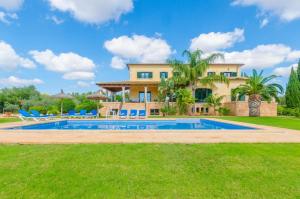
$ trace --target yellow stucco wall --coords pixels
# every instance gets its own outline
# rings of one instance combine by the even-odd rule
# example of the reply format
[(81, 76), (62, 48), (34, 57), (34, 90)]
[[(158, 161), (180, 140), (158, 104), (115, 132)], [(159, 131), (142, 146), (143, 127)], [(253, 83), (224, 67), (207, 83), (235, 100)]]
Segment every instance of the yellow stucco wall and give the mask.
[[(171, 77), (172, 75), (172, 69), (169, 65), (163, 64), (152, 64), (154, 65), (148, 64), (150, 65), (127, 65), (129, 66), (129, 70), (130, 80), (133, 81), (160, 81), (160, 72), (168, 72), (168, 76)], [(137, 72), (151, 72), (153, 73), (153, 77), (150, 79), (141, 79), (137, 78)]]
[[(245, 79), (234, 78), (230, 78), (229, 83), (228, 85), (223, 83), (215, 83), (215, 87), (211, 88), (212, 89), (212, 93), (217, 95), (220, 96), (224, 96), (223, 101), (224, 102), (232, 101), (231, 100), (231, 90), (237, 87), (242, 84), (245, 84)], [(207, 87), (200, 84), (197, 86), (200, 88), (204, 88)]]
[[(237, 78), (233, 77), (229, 78), (230, 80), (229, 85), (221, 83), (215, 83), (216, 88), (212, 88), (212, 93), (221, 96), (225, 96), (222, 102), (231, 101), (231, 90), (235, 88), (240, 85), (245, 83), (245, 79), (239, 77), (241, 72), (239, 64), (213, 64), (208, 68), (207, 72), (214, 72), (219, 75), (222, 72), (237, 72), (238, 76)], [(160, 81), (160, 72), (168, 72), (168, 77), (172, 77), (172, 69), (169, 65), (165, 64), (137, 64), (129, 64), (128, 67), (129, 67), (130, 81), (140, 81), (147, 82)], [(144, 91), (144, 87), (137, 86), (133, 86), (130, 90), (130, 99), (138, 99), (139, 93), (140, 91)], [(154, 76), (150, 79), (141, 79), (137, 78), (137, 72), (152, 72)], [(158, 95), (157, 87), (148, 87), (148, 91), (151, 91), (152, 97), (152, 101), (156, 100)], [(197, 88), (209, 88), (200, 84), (199, 84)], [(205, 72), (205, 77), (207, 74)]]
[[(170, 65), (164, 64), (137, 64), (130, 64), (128, 65), (129, 69), (130, 81), (160, 81), (160, 72), (168, 72), (168, 77), (172, 77), (172, 69)], [(240, 65), (238, 64), (213, 64), (211, 65), (210, 65), (207, 71), (208, 72), (216, 72), (214, 73), (219, 74), (222, 72), (237, 72), (238, 76), (240, 75)], [(137, 73), (140, 72), (152, 72), (154, 76), (150, 79), (143, 79), (137, 78)], [(207, 72), (205, 75), (206, 76)]]

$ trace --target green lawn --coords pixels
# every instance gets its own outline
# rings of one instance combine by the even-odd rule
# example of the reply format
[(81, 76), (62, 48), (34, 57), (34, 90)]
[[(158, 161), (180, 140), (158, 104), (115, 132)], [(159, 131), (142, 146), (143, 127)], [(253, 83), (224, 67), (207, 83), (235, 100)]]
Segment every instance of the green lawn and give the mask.
[(244, 122), (256, 124), (271, 126), (278, 127), (287, 128), (291, 129), (300, 130), (300, 120), (299, 118), (291, 117), (247, 117), (228, 116), (224, 117), (220, 117), (218, 118), (232, 121)]
[(223, 116), (219, 117), (207, 116), (170, 116), (166, 117), (158, 116), (152, 116), (149, 118), (203, 118), (211, 117), (216, 118), (233, 121), (243, 122), (255, 124), (270, 126), (285, 128), (297, 130), (300, 130), (300, 118), (292, 117), (250, 117), (230, 116)]
[(22, 121), (18, 118), (0, 118), (0, 123), (4, 123), (13, 122)]
[(11, 198), (109, 198), (237, 198), (248, 199), (296, 198), (300, 198), (300, 145), (294, 144), (219, 144), (185, 145), (127, 144), (129, 145), (0, 145), (0, 199)]

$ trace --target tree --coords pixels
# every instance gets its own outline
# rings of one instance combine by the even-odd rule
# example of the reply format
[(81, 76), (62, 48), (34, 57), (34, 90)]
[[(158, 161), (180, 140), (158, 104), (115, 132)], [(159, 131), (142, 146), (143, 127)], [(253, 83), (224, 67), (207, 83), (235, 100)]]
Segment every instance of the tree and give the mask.
[(219, 111), (219, 107), (222, 105), (222, 101), (224, 97), (225, 96), (210, 95), (205, 99), (205, 103), (208, 104), (206, 105), (213, 108), (214, 115), (217, 115), (215, 114)]
[(297, 70), (297, 74), (299, 82), (300, 82), (300, 60), (299, 58)]
[(165, 102), (167, 97), (169, 99), (168, 102), (173, 102), (173, 100), (175, 96), (175, 83), (173, 79), (167, 79), (167, 80), (163, 78), (160, 83), (158, 87), (159, 97), (160, 99), (158, 100)]
[(31, 99), (40, 99), (40, 94), (36, 89), (34, 86), (28, 86), (26, 87), (17, 88), (15, 87), (11, 88), (7, 88), (1, 89), (0, 105), (3, 106), (4, 101), (5, 102), (10, 104), (19, 106), (20, 109), (23, 105), (24, 101)]
[(287, 86), (286, 91), (285, 97), (286, 99), (286, 104), (288, 108), (295, 108), (300, 107), (300, 82), (298, 78), (297, 74), (292, 67), (291, 72)]
[(274, 98), (278, 101), (278, 94), (283, 93), (283, 87), (280, 85), (276, 83), (267, 83), (278, 77), (276, 75), (272, 75), (265, 77), (263, 75), (263, 71), (259, 72), (258, 74), (256, 70), (253, 70), (252, 75), (246, 80), (246, 84), (242, 85), (241, 85), (235, 89), (234, 88), (233, 94), (236, 95), (245, 95), (249, 96), (248, 102), (249, 110), (249, 116), (260, 116), (260, 110), (261, 100), (265, 100), (269, 102)]
[(187, 113), (187, 109), (189, 105), (193, 104), (195, 100), (194, 99), (192, 95), (191, 91), (185, 88), (180, 88), (182, 89), (178, 89), (176, 93), (176, 101), (179, 111), (180, 114), (185, 114)]
[[(205, 73), (209, 67), (209, 65), (213, 63), (218, 59), (223, 58), (223, 55), (218, 53), (214, 53), (204, 58), (204, 54), (201, 50), (197, 50), (193, 52), (185, 50), (182, 55), (187, 57), (187, 63), (177, 60), (170, 60), (169, 63), (173, 68), (173, 77), (175, 84), (179, 85), (188, 86), (192, 91), (192, 95), (195, 99), (195, 93), (198, 83), (202, 84), (203, 86), (207, 86), (214, 87), (214, 82), (229, 83), (228, 79), (222, 75), (215, 75), (215, 74), (205, 77)], [(195, 102), (192, 110), (195, 111)]]
[(89, 100), (86, 100), (82, 102), (76, 106), (75, 110), (79, 112), (81, 110), (85, 110), (89, 111), (93, 110), (97, 110), (97, 102)]
[(18, 111), (19, 107), (18, 105), (14, 104), (12, 104), (5, 102), (4, 107), (4, 111), (6, 112), (10, 112), (14, 113)]
[(74, 101), (71, 99), (63, 99), (59, 100), (57, 104), (57, 107), (60, 111), (61, 104), (61, 100), (63, 100), (63, 113), (66, 113), (70, 111), (70, 110), (74, 110), (76, 105)]

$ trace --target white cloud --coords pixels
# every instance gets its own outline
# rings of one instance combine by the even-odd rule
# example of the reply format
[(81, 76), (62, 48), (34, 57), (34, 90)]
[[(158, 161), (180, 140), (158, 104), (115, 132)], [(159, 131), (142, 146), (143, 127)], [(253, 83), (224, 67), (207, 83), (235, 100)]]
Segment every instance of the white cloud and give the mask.
[(6, 24), (10, 24), (11, 22), (11, 20), (15, 20), (19, 18), (18, 17), (16, 13), (7, 13), (0, 11), (0, 22), (2, 22)]
[(205, 52), (210, 52), (218, 50), (220, 50), (232, 47), (235, 43), (239, 42), (244, 41), (244, 30), (242, 29), (237, 28), (232, 32), (212, 32), (205, 34), (201, 34), (197, 37), (193, 38), (191, 42), (189, 49), (193, 51), (198, 50), (196, 49), (202, 50)]
[(95, 64), (94, 63), (91, 59), (84, 57), (72, 52), (58, 54), (58, 55), (54, 54), (51, 50), (48, 49), (44, 51), (30, 51), (30, 53), (33, 57), (33, 58), (36, 62), (45, 66), (47, 70), (64, 73), (77, 71), (81, 71), (85, 72), (87, 71), (91, 71), (95, 68)]
[(260, 23), (260, 28), (262, 28), (266, 26), (269, 22), (269, 19), (265, 18), (261, 20)]
[(91, 59), (84, 57), (72, 52), (58, 54), (58, 55), (54, 54), (51, 50), (48, 49), (44, 51), (30, 51), (30, 53), (35, 61), (40, 64), (45, 66), (47, 70), (61, 73), (65, 74), (63, 76), (64, 79), (73, 80), (83, 80), (92, 79), (96, 76), (95, 75), (93, 71), (94, 70), (96, 66), (94, 62)]
[(297, 67), (297, 64), (294, 64), (288, 67), (278, 67), (274, 69), (273, 73), (276, 75), (278, 75), (284, 77), (289, 77), (290, 73), (291, 73), (291, 69), (294, 68), (295, 71)]
[(121, 58), (117, 56), (114, 56), (111, 61), (111, 67), (117, 69), (124, 69), (126, 66), (124, 59)]
[(50, 20), (56, 24), (59, 25), (65, 22), (64, 21), (64, 20), (57, 17), (58, 16), (52, 15), (54, 16), (47, 16), (46, 19)]
[(125, 36), (121, 36), (105, 42), (104, 45), (105, 48), (114, 55), (112, 61), (111, 66), (117, 67), (119, 64), (118, 68), (124, 67), (124, 60), (131, 61), (135, 61), (145, 63), (150, 62), (154, 63), (158, 63), (165, 62), (169, 57), (172, 53), (171, 47), (169, 45), (166, 41), (160, 38), (151, 37), (147, 37), (142, 35), (134, 35), (131, 37)]
[(23, 0), (0, 0), (0, 7), (1, 7), (7, 10), (17, 10), (22, 6), (23, 2)]
[(80, 21), (89, 23), (94, 24), (101, 24), (111, 20), (118, 20), (122, 14), (130, 12), (133, 8), (133, 0), (48, 0), (52, 8), (59, 10), (63, 12), (68, 12), (72, 14), (74, 18)]
[(30, 59), (24, 58), (18, 55), (10, 44), (3, 42), (5, 41), (0, 41), (0, 70), (12, 70), (18, 68), (16, 67), (21, 67), (31, 69), (36, 67), (34, 63)]
[(248, 67), (255, 68), (266, 68), (271, 67), (286, 61), (295, 61), (294, 56), (295, 52), (299, 52), (298, 51), (294, 51), (289, 47), (285, 45), (281, 44), (270, 44), (268, 45), (259, 45), (255, 48), (242, 51), (224, 52), (225, 62), (230, 63), (228, 62), (239, 63), (244, 63), (246, 68)]
[(65, 73), (63, 76), (64, 79), (71, 80), (91, 80), (95, 78), (95, 74), (92, 72), (86, 72), (79, 71), (75, 72)]
[(299, 60), (300, 58), (300, 50), (296, 50), (298, 51), (294, 51), (289, 54), (287, 59), (289, 60), (287, 61), (292, 61)]
[(45, 83), (41, 80), (36, 78), (34, 79), (24, 79), (13, 76), (11, 76), (7, 78), (0, 79), (0, 83), (1, 87), (13, 87), (11, 86), (19, 87), (23, 86), (34, 85), (42, 84)]
[(300, 1), (298, 0), (248, 0), (233, 0), (233, 5), (250, 6), (257, 6), (260, 10), (262, 13), (275, 15), (279, 16), (280, 19), (284, 21), (291, 21), (300, 18)]

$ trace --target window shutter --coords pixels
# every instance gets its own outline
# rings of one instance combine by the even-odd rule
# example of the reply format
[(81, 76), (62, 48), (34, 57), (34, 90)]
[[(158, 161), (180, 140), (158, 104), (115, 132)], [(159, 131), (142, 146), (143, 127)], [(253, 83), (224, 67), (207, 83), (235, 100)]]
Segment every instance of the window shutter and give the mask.
[(231, 77), (237, 77), (237, 72), (232, 72), (231, 75)]

